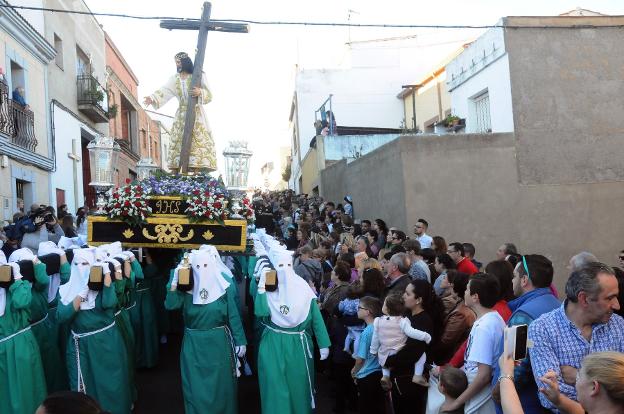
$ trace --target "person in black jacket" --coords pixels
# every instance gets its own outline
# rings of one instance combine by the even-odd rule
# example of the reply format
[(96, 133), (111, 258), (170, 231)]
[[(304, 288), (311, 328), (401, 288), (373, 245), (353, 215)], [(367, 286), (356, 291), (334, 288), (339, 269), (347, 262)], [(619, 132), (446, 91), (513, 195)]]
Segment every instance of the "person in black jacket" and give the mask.
[[(424, 413), (426, 408), (427, 388), (412, 382), (414, 364), (429, 347), (424, 342), (408, 338), (405, 346), (394, 355), (388, 357), (386, 361), (386, 367), (390, 368), (392, 374), (390, 384), (382, 383), (383, 388), (391, 390), (395, 414), (410, 413)], [(431, 284), (424, 280), (414, 280), (408, 284), (403, 295), (404, 304), (408, 311), (408, 316), (412, 327), (429, 333), (433, 338), (437, 338), (437, 331), (434, 327), (439, 326), (442, 315), (442, 306), (437, 297), (433, 292)]]

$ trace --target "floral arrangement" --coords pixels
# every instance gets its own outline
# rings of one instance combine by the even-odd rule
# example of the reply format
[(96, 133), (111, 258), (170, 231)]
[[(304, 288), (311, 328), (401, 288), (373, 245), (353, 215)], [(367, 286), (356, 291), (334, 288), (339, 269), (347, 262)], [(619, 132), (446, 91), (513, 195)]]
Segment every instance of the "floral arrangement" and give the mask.
[(109, 200), (105, 208), (109, 217), (115, 219), (120, 219), (133, 225), (138, 225), (144, 222), (147, 217), (152, 214), (152, 210), (145, 198), (144, 188), (139, 183), (131, 183), (130, 180), (126, 180), (126, 186), (109, 190), (108, 196)]
[(161, 174), (159, 175), (151, 176), (141, 182), (149, 194), (157, 195), (171, 195), (192, 196), (194, 191), (198, 189), (207, 189), (214, 193), (220, 193), (228, 196), (228, 191), (220, 181), (206, 174), (200, 174), (191, 176), (179, 175)]
[(251, 202), (248, 197), (245, 196), (242, 200), (242, 209), (240, 213), (250, 224), (254, 222), (255, 220), (255, 215)]
[(250, 200), (246, 197), (237, 200), (241, 203), (238, 213), (232, 208), (237, 204), (220, 179), (216, 179), (207, 174), (201, 174), (190, 176), (166, 174), (162, 173), (139, 181), (126, 180), (125, 186), (109, 190), (107, 204), (105, 208), (108, 216), (113, 219), (120, 219), (133, 226), (139, 226), (145, 223), (147, 217), (152, 214), (152, 210), (147, 201), (151, 196), (157, 197), (162, 195), (173, 196), (179, 196), (189, 205), (184, 212), (192, 222), (212, 220), (223, 224), (224, 220), (232, 218), (244, 218), (251, 224), (255, 219), (255, 214)]
[(187, 198), (188, 206), (185, 212), (190, 216), (191, 221), (212, 220), (222, 223), (228, 217), (227, 208), (228, 201), (222, 193), (214, 193), (208, 190), (202, 191), (198, 189), (194, 189), (190, 197)]

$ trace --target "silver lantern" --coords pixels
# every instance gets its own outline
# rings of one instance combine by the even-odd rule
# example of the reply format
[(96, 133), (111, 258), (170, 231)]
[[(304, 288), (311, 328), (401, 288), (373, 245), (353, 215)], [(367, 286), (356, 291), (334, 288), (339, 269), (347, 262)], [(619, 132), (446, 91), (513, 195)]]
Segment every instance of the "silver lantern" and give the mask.
[(114, 185), (113, 180), (114, 173), (118, 160), (121, 149), (113, 137), (98, 136), (90, 142), (87, 146), (89, 152), (91, 179), (93, 180), (88, 184), (95, 189), (97, 196), (96, 206), (98, 207), (97, 214), (105, 214), (104, 208), (105, 204), (104, 193)]
[(158, 167), (151, 157), (147, 157), (149, 158), (144, 158), (140, 159), (136, 166), (137, 170), (137, 174), (139, 181), (145, 180), (154, 174), (158, 169)]
[(225, 149), (223, 153), (225, 159), (226, 171), (226, 177), (228, 190), (240, 191), (241, 192), (247, 190), (247, 185), (250, 162), (250, 159), (253, 154), (253, 152), (247, 148), (248, 143), (245, 141), (230, 141), (228, 148)]

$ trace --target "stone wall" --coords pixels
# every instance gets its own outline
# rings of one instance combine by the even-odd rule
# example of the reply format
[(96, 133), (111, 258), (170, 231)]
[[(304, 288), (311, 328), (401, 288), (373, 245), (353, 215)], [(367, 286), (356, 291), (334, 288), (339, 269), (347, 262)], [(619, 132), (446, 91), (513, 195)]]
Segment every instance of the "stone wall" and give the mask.
[(486, 263), (495, 258), (495, 251), (500, 244), (508, 241), (516, 244), (522, 253), (542, 253), (555, 263), (555, 282), (561, 292), (568, 274), (566, 267), (570, 257), (582, 250), (592, 251), (601, 261), (616, 265), (616, 253), (624, 247), (621, 231), (624, 227), (624, 217), (618, 207), (624, 197), (624, 182), (610, 182), (587, 184), (543, 185), (525, 185), (519, 181), (515, 135), (510, 133), (502, 134), (467, 134), (404, 136), (347, 165), (345, 160), (332, 165), (321, 172), (323, 197), (338, 201), (347, 193), (353, 197), (355, 214), (358, 219), (379, 217), (411, 234), (413, 225), (421, 216), (430, 222), (429, 234), (444, 236), (448, 242), (457, 241), (475, 243), (478, 259)]
[(516, 17), (507, 18), (506, 25), (594, 25), (598, 27), (572, 30), (567, 28), (505, 30), (505, 40), (508, 51), (516, 138), (518, 146), (518, 165), (521, 183), (529, 184), (559, 184), (592, 183), (624, 180), (623, 158), (624, 117), (619, 115), (624, 111), (624, 97), (622, 86), (624, 55), (612, 52), (621, 48), (621, 29), (598, 26), (624, 24), (624, 16), (607, 17), (528, 18)]

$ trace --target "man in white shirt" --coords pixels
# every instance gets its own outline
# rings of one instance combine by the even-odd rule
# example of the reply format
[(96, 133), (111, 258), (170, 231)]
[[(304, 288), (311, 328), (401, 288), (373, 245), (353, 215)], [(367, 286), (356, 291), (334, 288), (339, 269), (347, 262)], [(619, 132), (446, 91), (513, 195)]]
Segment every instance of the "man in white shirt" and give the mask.
[(431, 248), (432, 242), (433, 242), (432, 237), (426, 234), (428, 227), (428, 223), (425, 219), (419, 218), (414, 226), (414, 234), (416, 235), (415, 239), (419, 242), (422, 249), (427, 248)]
[[(471, 329), (464, 358), (464, 364), (462, 368), (466, 374), (469, 384), (467, 388), (446, 410), (451, 411), (458, 409), (463, 406), (466, 413), (485, 414), (495, 413), (495, 408), (491, 396), (491, 380), (495, 365), (499, 356), (504, 334), (505, 322), (499, 314), (492, 309), (499, 299), (500, 285), (495, 276), (481, 273), (471, 276), (464, 298), (465, 304), (471, 308), (476, 314), (477, 318)], [(433, 392), (430, 387), (429, 392)]]

